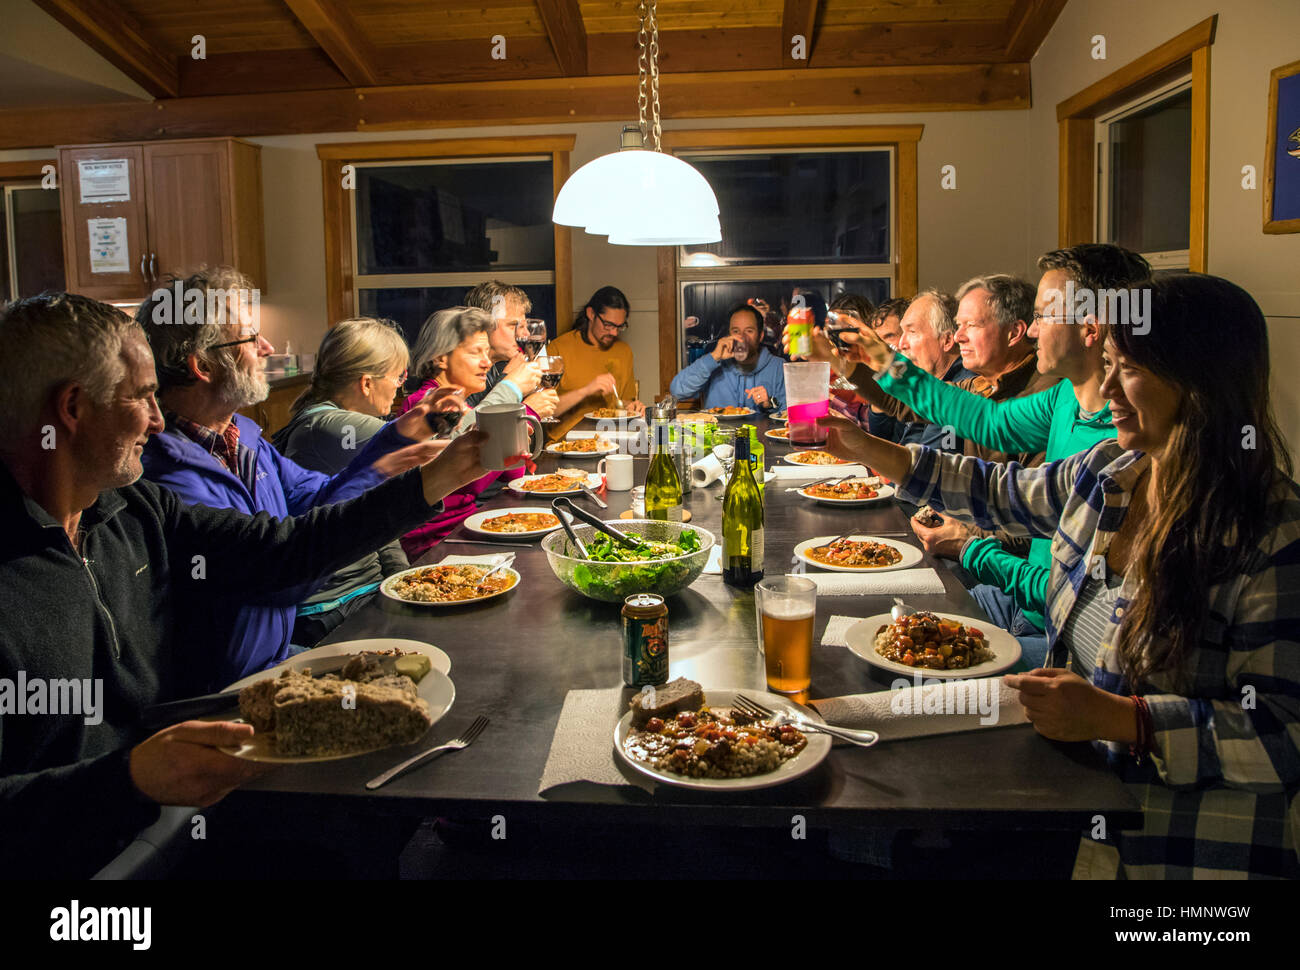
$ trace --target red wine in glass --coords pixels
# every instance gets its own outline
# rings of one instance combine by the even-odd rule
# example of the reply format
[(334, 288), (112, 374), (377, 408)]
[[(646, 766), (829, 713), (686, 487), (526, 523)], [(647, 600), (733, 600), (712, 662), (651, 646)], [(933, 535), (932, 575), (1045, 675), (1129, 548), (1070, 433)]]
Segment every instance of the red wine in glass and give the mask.
[(541, 386), (548, 388), (555, 388), (559, 386), (563, 376), (562, 372), (556, 373), (546, 373), (541, 375)]

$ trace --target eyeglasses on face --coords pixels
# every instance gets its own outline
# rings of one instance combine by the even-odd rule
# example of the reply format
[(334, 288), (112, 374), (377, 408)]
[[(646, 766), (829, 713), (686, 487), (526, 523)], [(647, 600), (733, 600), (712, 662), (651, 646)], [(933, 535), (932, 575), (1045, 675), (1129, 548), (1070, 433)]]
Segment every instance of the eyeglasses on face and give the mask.
[(596, 319), (606, 328), (620, 333), (628, 329), (629, 323), (625, 322), (622, 324), (614, 324), (604, 319), (601, 315), (597, 314)]
[(260, 331), (256, 331), (248, 335), (236, 340), (220, 343), (211, 347), (212, 350), (241, 345), (247, 343), (256, 343), (260, 337)]
[(1042, 321), (1063, 320), (1067, 320), (1071, 319), (1070, 314), (1058, 313), (1046, 313), (1036, 310), (1032, 314), (1031, 320), (1035, 323)]

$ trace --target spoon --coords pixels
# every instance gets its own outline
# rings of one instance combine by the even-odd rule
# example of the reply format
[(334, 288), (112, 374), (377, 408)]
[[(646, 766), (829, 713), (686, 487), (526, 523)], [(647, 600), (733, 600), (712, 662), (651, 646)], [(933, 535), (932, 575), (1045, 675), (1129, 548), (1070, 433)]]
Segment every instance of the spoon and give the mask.
[(907, 605), (898, 597), (893, 598), (894, 605), (890, 611), (892, 619), (896, 621), (907, 615), (912, 615), (918, 612), (916, 609)]
[(509, 566), (514, 561), (514, 556), (510, 555), (509, 557), (504, 559), (481, 576), (475, 588), (481, 589), (485, 584), (488, 578), (497, 572)]

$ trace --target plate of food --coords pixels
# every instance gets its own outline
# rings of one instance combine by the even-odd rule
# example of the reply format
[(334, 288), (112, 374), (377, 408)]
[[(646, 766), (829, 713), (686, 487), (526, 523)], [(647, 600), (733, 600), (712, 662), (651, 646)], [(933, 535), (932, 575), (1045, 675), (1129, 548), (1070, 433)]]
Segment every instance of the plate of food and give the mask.
[(615, 726), (614, 747), (620, 759), (636, 771), (667, 785), (708, 790), (745, 791), (785, 784), (814, 770), (830, 752), (831, 736), (790, 727), (775, 728), (767, 721), (754, 721), (730, 707), (738, 692), (770, 709), (795, 715), (814, 723), (825, 723), (816, 712), (777, 694), (754, 690), (702, 689), (698, 683), (680, 678), (651, 691), (643, 691), (632, 698), (631, 708)]
[(723, 406), (704, 409), (703, 413), (713, 416), (721, 420), (735, 420), (757, 415), (759, 411), (746, 406)]
[(1010, 670), (1021, 658), (1021, 645), (1010, 633), (986, 621), (958, 615), (938, 614), (923, 611), (894, 620), (890, 614), (881, 614), (861, 620), (848, 628), (846, 638), (850, 651), (862, 659), (882, 669), (906, 675), (921, 674), (926, 678), (951, 679), (992, 676)]
[(817, 537), (797, 544), (794, 549), (795, 556), (808, 565), (827, 570), (844, 572), (887, 571), (909, 568), (922, 561), (923, 553), (919, 547), (887, 538), (865, 535), (852, 535), (843, 537), (827, 536)]
[(713, 414), (702, 411), (697, 412), (689, 412), (679, 413), (676, 418), (677, 422), (683, 424), (718, 424), (718, 417)]
[(867, 505), (890, 498), (896, 493), (892, 485), (885, 484), (876, 476), (858, 476), (843, 480), (815, 484), (799, 489), (800, 494), (821, 504), (844, 507), (855, 507)]
[(494, 566), (475, 563), (442, 563), (436, 565), (415, 567), (396, 573), (382, 581), (380, 592), (390, 599), (409, 605), (442, 608), (476, 604), (501, 596), (517, 586), (521, 577), (513, 568), (505, 567), (488, 576)]
[[(447, 674), (451, 661), (438, 648), (412, 641), (385, 640), (336, 643), (301, 654), (279, 666), (242, 679), (227, 689), (239, 691), (240, 720), (253, 725), (256, 734), (240, 746), (223, 749), (231, 755), (253, 761), (277, 763), (308, 763), (344, 759), (390, 747), (417, 744), (454, 703), (456, 689)], [(380, 650), (357, 648), (382, 643), (392, 645)], [(342, 667), (336, 666), (345, 653), (348, 657)]]
[(583, 417), (590, 420), (629, 419), (636, 417), (632, 412), (624, 408), (601, 407), (585, 413)]
[(558, 517), (547, 507), (521, 507), (508, 510), (497, 509), (477, 513), (465, 520), (464, 525), (468, 530), (484, 536), (514, 539), (529, 539), (538, 538), (561, 526)]
[(602, 476), (575, 469), (561, 469), (554, 473), (527, 475), (510, 480), (508, 487), (519, 494), (530, 494), (563, 495), (580, 494), (583, 486), (595, 490), (602, 486)]
[(789, 431), (788, 427), (772, 428), (764, 432), (764, 436), (769, 439), (786, 443), (789, 443)]
[(820, 450), (799, 450), (787, 454), (782, 458), (786, 462), (798, 465), (840, 465), (852, 463), (833, 455), (828, 452)]
[(769, 416), (771, 420), (778, 422), (784, 423), (788, 421), (788, 415), (787, 410), (784, 409)]
[(548, 445), (545, 449), (547, 453), (578, 458), (597, 458), (616, 453), (619, 448), (607, 439), (596, 437), (581, 437), (561, 441)]

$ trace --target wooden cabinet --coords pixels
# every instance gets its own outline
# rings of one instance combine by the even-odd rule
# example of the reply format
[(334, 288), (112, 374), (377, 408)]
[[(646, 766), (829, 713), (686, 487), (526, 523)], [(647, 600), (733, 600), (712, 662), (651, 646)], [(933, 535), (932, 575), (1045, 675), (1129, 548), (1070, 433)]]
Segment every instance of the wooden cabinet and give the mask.
[[(143, 143), (60, 147), (61, 194), (67, 290), (104, 300), (139, 301), (170, 275), (186, 275), (205, 264), (234, 266), (252, 278), (258, 288), (265, 290), (265, 272), (260, 147), (233, 138)], [(83, 201), (80, 162), (124, 160), (129, 201)], [(100, 223), (108, 246), (115, 242), (120, 249), (116, 266), (106, 248), (99, 249), (100, 266), (92, 265), (91, 227), (96, 220), (122, 220), (111, 224)]]
[(252, 419), (261, 426), (264, 438), (269, 439), (274, 433), (289, 423), (292, 404), (311, 381), (311, 374), (307, 373), (272, 380), (269, 397), (264, 401), (250, 407), (241, 409), (240, 413)]

